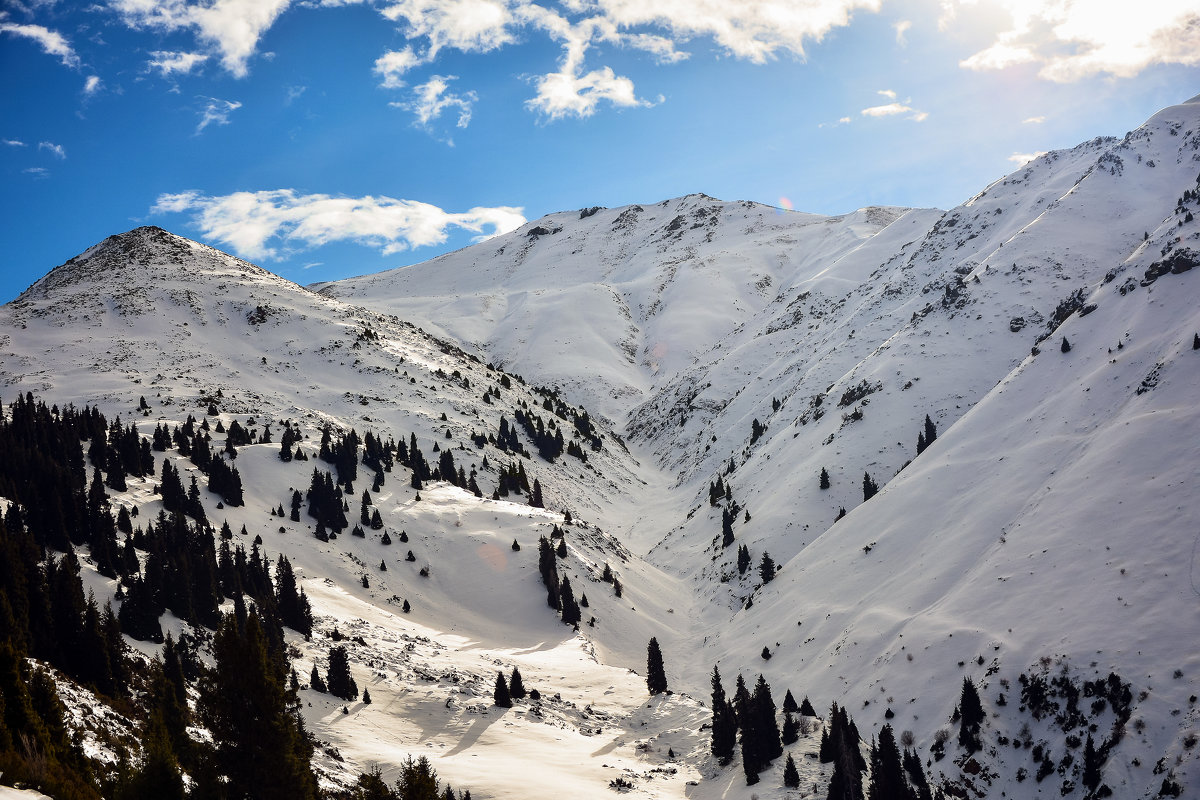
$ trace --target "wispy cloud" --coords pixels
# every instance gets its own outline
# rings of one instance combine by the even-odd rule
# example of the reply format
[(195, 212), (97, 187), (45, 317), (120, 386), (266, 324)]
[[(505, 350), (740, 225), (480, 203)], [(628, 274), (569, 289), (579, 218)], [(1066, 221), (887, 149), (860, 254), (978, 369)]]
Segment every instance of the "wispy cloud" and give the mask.
[[(1129, 79), (1153, 64), (1200, 65), (1200, 4), (1193, 0), (1144, 0), (1119, 12), (1101, 13), (1094, 3), (1069, 0), (1054, 2), (1030, 2), (1026, 0), (994, 0), (1011, 18), (1011, 28), (998, 32), (992, 44), (960, 62), (961, 67), (976, 70), (999, 70), (1021, 64), (1038, 64), (1041, 78), (1058, 82), (1071, 82), (1102, 74)], [(943, 0), (947, 28), (960, 15), (964, 17), (978, 9), (974, 0)]]
[(1014, 153), (1006, 159), (1020, 167), (1046, 154), (1047, 151), (1037, 151), (1032, 153)]
[(285, 105), (290, 105), (296, 100), (300, 98), (307, 90), (308, 86), (298, 85), (288, 86), (286, 92)]
[[(902, 103), (893, 99), (893, 102), (869, 107), (861, 110), (861, 115), (869, 117), (884, 117), (902, 115), (906, 115), (909, 120), (916, 122), (922, 122), (929, 116), (927, 112), (918, 110), (909, 105), (909, 99)], [(889, 90), (879, 91), (884, 97), (895, 98), (895, 93)]]
[(473, 104), (477, 99), (475, 92), (469, 91), (460, 95), (448, 91), (448, 81), (457, 80), (457, 76), (435, 76), (426, 83), (415, 87), (415, 98), (404, 106), (415, 114), (419, 125), (425, 127), (448, 109), (458, 109), (457, 127), (466, 128), (470, 122)]
[(157, 70), (161, 76), (168, 78), (175, 74), (186, 75), (190, 73), (209, 58), (206, 54), (194, 52), (176, 51), (154, 51), (150, 52), (151, 59), (147, 62), (147, 70)]
[(876, 93), (892, 100), (896, 99), (897, 95), (895, 91), (888, 89), (880, 90)]
[(102, 87), (102, 81), (97, 75), (91, 75), (86, 78), (83, 90), (84, 94), (89, 96), (95, 94)]
[(69, 42), (62, 34), (40, 25), (32, 24), (19, 24), (0, 19), (0, 32), (7, 33), (20, 37), (31, 39), (38, 43), (46, 54), (56, 56), (60, 59), (63, 65), (74, 69), (80, 66), (80, 59)]
[(27, 146), (25, 142), (18, 140), (4, 138), (6, 139), (0, 140), (4, 145), (14, 147), (23, 147)]
[(407, 84), (403, 78), (406, 72), (424, 63), (424, 59), (418, 56), (411, 47), (406, 47), (400, 51), (387, 51), (375, 61), (373, 70), (381, 79), (380, 87), (394, 89), (402, 88)]
[(21, 171), (25, 174), (29, 174), (35, 178), (44, 178), (49, 177), (49, 171), (43, 167), (30, 167)]
[(226, 100), (212, 97), (200, 97), (202, 105), (198, 112), (200, 119), (194, 134), (198, 135), (211, 124), (224, 125), (229, 124), (229, 115), (242, 106), (242, 102)]
[(1047, 120), (1045, 116), (1040, 115), (1036, 116), (1029, 117), (1023, 120), (1023, 124), (1040, 124)]
[(912, 28), (912, 22), (909, 20), (901, 20), (893, 24), (897, 44), (901, 47), (907, 47), (907, 42), (906, 34)]
[(477, 241), (513, 230), (525, 222), (521, 207), (476, 207), (464, 212), (451, 213), (431, 204), (382, 196), (353, 198), (316, 194), (301, 195), (290, 189), (244, 192), (221, 196), (208, 196), (196, 191), (161, 195), (149, 213), (156, 214), (192, 212), (191, 222), (206, 237), (232, 247), (238, 254), (251, 259), (279, 259), (281, 251), (303, 250), (343, 240), (379, 249), (385, 256), (412, 248), (445, 243), (450, 228), (459, 228), (478, 234)]
[(41, 141), (38, 145), (38, 151), (44, 150), (47, 151), (52, 155), (62, 160), (66, 160), (66, 155), (64, 146), (47, 141)]

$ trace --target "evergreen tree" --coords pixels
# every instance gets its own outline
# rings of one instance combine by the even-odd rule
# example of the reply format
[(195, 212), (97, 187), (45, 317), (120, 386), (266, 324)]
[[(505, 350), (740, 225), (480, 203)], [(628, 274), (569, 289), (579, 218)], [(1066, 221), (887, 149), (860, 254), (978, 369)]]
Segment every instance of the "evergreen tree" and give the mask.
[(349, 666), (348, 652), (344, 646), (339, 645), (331, 648), (329, 654), (329, 663), (327, 685), (329, 693), (342, 699), (350, 701), (355, 700), (358, 695), (358, 688), (351, 674)]
[(1101, 778), (1101, 770), (1104, 760), (1103, 756), (1096, 749), (1092, 736), (1089, 732), (1086, 742), (1083, 759), (1083, 769), (1081, 781), (1087, 789), (1094, 791), (1098, 788)]
[(784, 723), (781, 733), (781, 742), (785, 746), (795, 743), (799, 738), (799, 723), (793, 715), (793, 712), (784, 710)]
[(560, 587), (560, 599), (562, 618), (563, 622), (570, 625), (574, 625), (580, 622), (581, 618), (581, 613), (578, 603), (575, 601), (569, 580), (564, 574)]
[(879, 487), (868, 473), (864, 473), (863, 486), (864, 503), (869, 500), (878, 493)]
[(768, 554), (764, 551), (759, 567), (760, 576), (764, 584), (770, 583), (775, 578), (776, 568), (774, 562)]
[(800, 704), (799, 713), (803, 716), (812, 717), (816, 717), (817, 715), (808, 697), (806, 695)]
[(763, 766), (783, 754), (780, 733), (776, 718), (776, 709), (770, 688), (764, 676), (760, 674), (752, 697), (754, 712), (757, 719), (755, 726), (759, 737), (759, 751), (761, 755)]
[(233, 615), (224, 616), (213, 642), (214, 667), (206, 671), (201, 680), (198, 709), (201, 720), (213, 735), (212, 763), (216, 774), (222, 776), (229, 797), (253, 797), (259, 800), (315, 799), (318, 795), (317, 784), (311, 768), (312, 745), (305, 734), (295, 698), (286, 688), (286, 660), (281, 653), (274, 656), (268, 653), (266, 639), (257, 614), (252, 611), (242, 629)]
[(819, 489), (824, 490), (830, 488), (830, 478), (826, 468), (822, 467), (819, 479)]
[(1062, 353), (1067, 353), (1071, 351), (1071, 346), (1069, 342), (1065, 336), (1062, 339), (1060, 349)]
[(744, 575), (750, 566), (751, 560), (750, 554), (746, 545), (739, 545), (737, 557), (737, 567), (739, 575)]
[(868, 800), (915, 800), (907, 784), (899, 750), (897, 746), (893, 730), (890, 724), (885, 724), (880, 732), (878, 741), (872, 749), (871, 773), (868, 788)]
[(493, 704), (502, 708), (512, 708), (513, 704), (509, 688), (502, 671), (497, 673), (493, 695)]
[(789, 753), (786, 760), (783, 775), (783, 785), (787, 788), (798, 788), (800, 784), (800, 778), (795, 764), (791, 754)]
[(979, 734), (980, 725), (984, 721), (985, 716), (976, 687), (969, 677), (964, 677), (959, 704), (961, 717), (958, 743), (965, 748), (969, 754), (978, 751), (982, 746)]
[(508, 684), (510, 697), (515, 700), (523, 699), (527, 693), (523, 683), (522, 677), (517, 667), (514, 665)]
[(785, 697), (781, 709), (782, 711), (787, 712), (794, 713), (798, 711), (798, 707), (789, 688), (785, 693)]
[(666, 692), (668, 688), (662, 654), (656, 638), (652, 637), (648, 643), (647, 660), (647, 682), (649, 693), (654, 695)]
[(310, 688), (315, 691), (322, 693), (327, 693), (328, 689), (315, 664), (314, 665), (310, 677)]
[(712, 678), (712, 701), (711, 705), (713, 714), (712, 729), (711, 751), (720, 766), (727, 766), (734, 757), (737, 740), (737, 720), (733, 709), (727, 700), (722, 684), (718, 667), (714, 666)]
[(732, 524), (737, 514), (730, 509), (726, 508), (722, 510), (722, 548), (728, 547), (734, 540), (734, 536)]

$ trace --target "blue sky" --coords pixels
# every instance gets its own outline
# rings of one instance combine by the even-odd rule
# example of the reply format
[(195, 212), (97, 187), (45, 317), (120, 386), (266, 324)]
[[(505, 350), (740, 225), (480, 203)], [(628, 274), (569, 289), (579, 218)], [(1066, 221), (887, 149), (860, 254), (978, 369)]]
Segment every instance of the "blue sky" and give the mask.
[(898, 0), (97, 0), (0, 0), (0, 247), (0, 302), (7, 302), (48, 270), (112, 233), (151, 223), (238, 254), (301, 284), (415, 263), (548, 213), (587, 206), (649, 203), (692, 192), (822, 213), (842, 213), (870, 204), (953, 207), (1035, 154), (1101, 135), (1122, 135), (1159, 109), (1200, 93), (1200, 0)]

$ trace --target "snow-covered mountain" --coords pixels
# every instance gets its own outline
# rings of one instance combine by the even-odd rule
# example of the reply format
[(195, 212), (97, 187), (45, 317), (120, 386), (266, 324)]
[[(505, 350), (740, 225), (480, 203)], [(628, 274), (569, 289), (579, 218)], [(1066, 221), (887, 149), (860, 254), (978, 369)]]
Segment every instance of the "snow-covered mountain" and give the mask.
[[(324, 424), (418, 442), (433, 461), (443, 449), (478, 478), (483, 498), (443, 482), (412, 490), (402, 467), (375, 496), (389, 532), (414, 542), (389, 551), (376, 534), (324, 543), (266, 512), (306, 485), (313, 463), (280, 463), (273, 444), (240, 448), (247, 506), (218, 512), (297, 564), (320, 621), (314, 642), (297, 641), (303, 667), (320, 661), (332, 629), (364, 639), (351, 653), (376, 702), (351, 709), (305, 690), (310, 728), (350, 763), (324, 760), (327, 782), (375, 764), (390, 770), (408, 754), (429, 755), (443, 776), (496, 797), (604, 796), (619, 775), (651, 797), (783, 797), (778, 764), (751, 790), (736, 769), (718, 770), (708, 753), (706, 697), (713, 664), (726, 676), (763, 673), (775, 690), (847, 707), (866, 737), (890, 720), (958, 796), (1081, 796), (1082, 737), (1110, 742), (1102, 779), (1119, 798), (1194, 789), (1200, 685), (1197, 479), (1200, 475), (1200, 312), (1196, 304), (1200, 243), (1200, 98), (1164, 110), (1134, 132), (1043, 155), (952, 210), (870, 208), (836, 218), (692, 196), (650, 205), (565, 212), (425, 264), (304, 289), (230, 256), (154, 228), (117, 235), (51, 272), (0, 314), (0, 390), (178, 425), (215, 402), (224, 423), (296, 421), (315, 440)], [(536, 538), (558, 525), (566, 532), (561, 571), (591, 600), (578, 634), (556, 620), (538, 578)], [(972, 757), (946, 742), (947, 759), (930, 757), (950, 723), (964, 676), (981, 688), (985, 749)], [(541, 457), (527, 429), (518, 430), (527, 457), (500, 446), (518, 411), (542, 417), (588, 456)], [(495, 671), (516, 665), (549, 701), (500, 715), (488, 706)], [(540, 480), (546, 508), (488, 498), (510, 462)], [(661, 641), (674, 694), (646, 704), (642, 671), (649, 637)], [(1043, 678), (1077, 716), (1041, 712), (1021, 690)], [(1135, 697), (1127, 714), (1095, 699), (1111, 672)], [(830, 768), (802, 758), (804, 792), (823, 795)], [(117, 500), (156, 514), (151, 485), (135, 483)], [(606, 561), (619, 573), (622, 594), (599, 579)], [(758, 567), (768, 553), (780, 571), (765, 582)], [(116, 583), (92, 574), (93, 589), (111, 596)], [(816, 753), (815, 733), (795, 751)], [(881, 488), (864, 502), (864, 481)]]

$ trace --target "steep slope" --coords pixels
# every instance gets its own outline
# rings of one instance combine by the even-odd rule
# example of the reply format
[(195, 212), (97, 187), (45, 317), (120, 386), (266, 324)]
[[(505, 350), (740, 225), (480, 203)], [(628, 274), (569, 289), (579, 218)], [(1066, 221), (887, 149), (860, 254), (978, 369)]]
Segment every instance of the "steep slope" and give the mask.
[(553, 214), (488, 242), (411, 267), (311, 287), (322, 293), (390, 311), (455, 340), (510, 370), (535, 374), (595, 412), (620, 420), (659, 386), (702, 358), (731, 332), (753, 321), (776, 295), (781, 282), (818, 277), (837, 265), (834, 283), (853, 286), (904, 241), (921, 237), (938, 216), (938, 212), (874, 207), (839, 217), (787, 212), (750, 202), (727, 203), (702, 195), (691, 195), (654, 204)]

